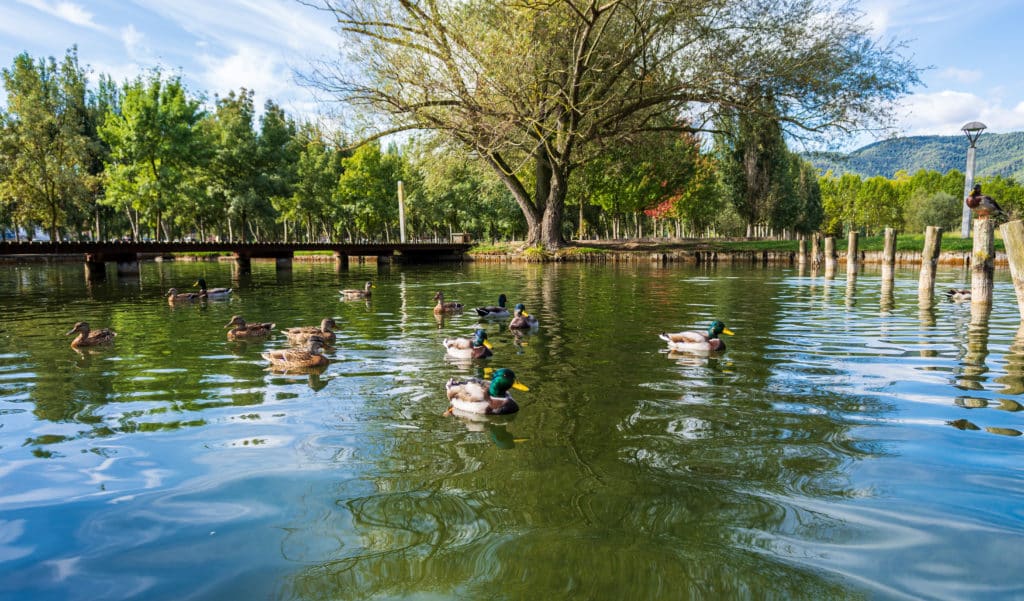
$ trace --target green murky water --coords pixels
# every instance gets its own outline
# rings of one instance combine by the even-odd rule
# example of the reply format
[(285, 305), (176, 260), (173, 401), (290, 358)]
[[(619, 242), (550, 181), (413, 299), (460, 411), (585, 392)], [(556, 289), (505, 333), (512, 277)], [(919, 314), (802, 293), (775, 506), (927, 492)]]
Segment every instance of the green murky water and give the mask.
[[(1012, 289), (1001, 272), (992, 315), (972, 315), (970, 307), (939, 302), (930, 310), (918, 307), (916, 272), (899, 270), (893, 295), (881, 295), (878, 271), (831, 280), (790, 269), (564, 265), (395, 267), (379, 272), (370, 264), (336, 274), (331, 264), (297, 264), (291, 274), (278, 274), (272, 264), (255, 263), (252, 276), (235, 277), (230, 263), (145, 263), (139, 280), (115, 278), (87, 287), (81, 265), (3, 267), (0, 276), (0, 599), (350, 599), (1021, 598), (1023, 523), (1024, 342)], [(314, 375), (268, 373), (260, 351), (286, 346), (280, 334), (257, 344), (227, 342), (224, 327), (233, 314), (286, 327), (315, 324), (330, 315), (340, 323), (328, 370)], [(470, 306), (492, 304), (502, 292), (540, 318), (540, 330), (517, 339), (499, 321), (486, 326), (496, 355), (481, 365), (445, 359), (441, 338), (468, 334), (479, 325), (472, 311), (437, 323), (430, 309), (438, 289)], [(514, 393), (522, 408), (516, 416), (479, 423), (444, 416), (446, 379), (482, 373), (484, 367), (511, 367), (532, 390)], [(710, 357), (668, 355), (657, 333), (703, 326), (716, 317), (736, 332), (724, 354)], [(198, 277), (236, 290), (231, 300), (171, 307), (160, 296), (169, 287), (187, 288)], [(79, 320), (119, 332), (111, 349), (77, 354), (63, 333)], [(340, 302), (337, 289), (358, 287), (368, 278), (377, 283), (372, 302)], [(942, 271), (939, 286), (967, 283), (962, 271)]]

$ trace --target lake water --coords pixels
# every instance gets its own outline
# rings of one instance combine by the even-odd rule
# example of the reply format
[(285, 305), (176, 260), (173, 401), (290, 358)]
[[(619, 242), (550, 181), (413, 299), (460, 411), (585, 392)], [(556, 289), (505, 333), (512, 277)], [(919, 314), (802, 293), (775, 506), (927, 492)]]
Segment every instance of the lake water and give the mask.
[[(943, 300), (924, 310), (918, 305), (916, 271), (899, 270), (893, 295), (882, 295), (878, 270), (828, 280), (793, 268), (602, 265), (453, 265), (383, 269), (357, 263), (337, 274), (331, 264), (297, 264), (290, 274), (256, 261), (251, 276), (235, 276), (231, 263), (143, 263), (139, 279), (114, 278), (87, 287), (81, 265), (2, 267), (0, 278), (0, 598), (36, 600), (163, 599), (523, 599), (842, 598), (1011, 599), (1024, 597), (1024, 477), (1024, 400), (1024, 341), (1009, 275), (1000, 270), (991, 316)], [(287, 345), (280, 333), (265, 342), (228, 342), (223, 328), (233, 314), (286, 327), (316, 324), (331, 315), (339, 322), (339, 338), (323, 374), (271, 374), (259, 352)], [(472, 312), (437, 322), (430, 309), (435, 291), (471, 306), (493, 304), (501, 292), (539, 317), (540, 330), (517, 339), (499, 322), (486, 326), (496, 356), (478, 364), (445, 359), (441, 339), (470, 333), (479, 323)], [(447, 378), (484, 374), (484, 368), (511, 367), (531, 391), (514, 391), (520, 413), (481, 424), (443, 416)], [(715, 317), (736, 332), (722, 355), (668, 355), (657, 333), (705, 327)], [(199, 275), (212, 286), (235, 287), (231, 300), (170, 307), (161, 295), (170, 287), (188, 288)], [(77, 353), (64, 333), (80, 320), (119, 333), (108, 350)], [(369, 278), (376, 284), (372, 301), (340, 301), (338, 288), (356, 288)], [(965, 270), (943, 270), (937, 288), (970, 283)]]

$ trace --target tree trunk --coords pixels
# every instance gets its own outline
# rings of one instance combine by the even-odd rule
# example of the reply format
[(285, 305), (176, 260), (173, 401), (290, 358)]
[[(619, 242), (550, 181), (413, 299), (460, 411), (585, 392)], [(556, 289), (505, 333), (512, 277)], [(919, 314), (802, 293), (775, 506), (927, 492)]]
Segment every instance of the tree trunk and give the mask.
[(57, 219), (58, 207), (56, 202), (50, 202), (51, 214), (51, 241), (56, 243), (59, 239), (58, 234), (57, 223)]

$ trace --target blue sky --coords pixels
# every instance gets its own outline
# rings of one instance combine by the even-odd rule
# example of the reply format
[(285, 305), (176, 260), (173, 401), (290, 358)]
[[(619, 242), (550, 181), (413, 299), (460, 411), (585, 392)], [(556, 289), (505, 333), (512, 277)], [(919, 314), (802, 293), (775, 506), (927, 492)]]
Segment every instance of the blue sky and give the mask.
[[(302, 69), (315, 57), (338, 55), (338, 43), (329, 16), (289, 0), (0, 0), (0, 66), (7, 67), (18, 53), (26, 51), (34, 57), (61, 56), (73, 43), (78, 45), (80, 61), (98, 72), (106, 72), (120, 82), (156, 66), (181, 74), (189, 88), (211, 97), (244, 87), (254, 90), (258, 106), (270, 97), (292, 114), (314, 115), (317, 104), (311, 92), (294, 83), (294, 69)], [(897, 132), (902, 135), (958, 134), (961, 124), (980, 119), (993, 132), (1024, 131), (1024, 0), (863, 0), (858, 4), (879, 40), (905, 40), (907, 55), (924, 70), (920, 87), (901, 104)]]

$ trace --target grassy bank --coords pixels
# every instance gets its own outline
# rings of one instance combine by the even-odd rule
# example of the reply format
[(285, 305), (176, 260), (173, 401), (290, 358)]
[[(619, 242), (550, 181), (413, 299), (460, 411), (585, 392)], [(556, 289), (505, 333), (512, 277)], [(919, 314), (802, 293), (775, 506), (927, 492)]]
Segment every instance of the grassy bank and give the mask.
[[(798, 242), (794, 240), (679, 239), (654, 239), (628, 240), (573, 241), (558, 254), (573, 255), (596, 254), (620, 251), (649, 252), (682, 251), (748, 252), (752, 251), (793, 252), (798, 251)], [(525, 247), (522, 242), (479, 243), (470, 249), (469, 255), (514, 255), (525, 254), (528, 259), (542, 252), (536, 247)], [(955, 252), (972, 251), (973, 240), (962, 238), (956, 233), (948, 233), (943, 236), (941, 247), (943, 251)], [(921, 251), (924, 245), (924, 234), (902, 234), (897, 237), (897, 251)], [(859, 251), (884, 251), (884, 236), (861, 237), (858, 241)], [(847, 251), (847, 237), (836, 239), (836, 251)], [(1004, 251), (1003, 241), (997, 238), (995, 242), (997, 251)]]

